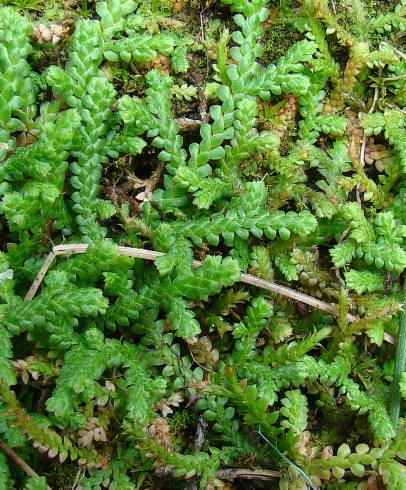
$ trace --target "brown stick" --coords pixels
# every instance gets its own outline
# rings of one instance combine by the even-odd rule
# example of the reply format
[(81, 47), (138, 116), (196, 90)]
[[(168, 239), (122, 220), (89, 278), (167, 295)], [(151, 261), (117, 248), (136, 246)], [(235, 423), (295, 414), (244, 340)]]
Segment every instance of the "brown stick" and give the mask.
[(174, 120), (178, 124), (180, 132), (194, 131), (198, 129), (199, 129), (202, 124), (202, 121), (198, 119), (194, 119), (181, 117)]
[(260, 480), (272, 480), (279, 479), (281, 475), (280, 472), (261, 469), (256, 469), (252, 470), (248, 469), (224, 469), (216, 472), (216, 477), (222, 480), (226, 480), (231, 481), (237, 479)]
[[(280, 295), (288, 297), (295, 300), (309, 305), (327, 312), (335, 316), (338, 316), (337, 310), (332, 305), (295, 290), (278, 284), (263, 280), (252, 275), (243, 273), (241, 276), (241, 282), (265, 289)], [(351, 322), (355, 321), (355, 317), (348, 315), (348, 320)]]
[[(259, 480), (267, 481), (280, 479), (281, 473), (277, 471), (261, 469), (256, 469), (252, 470), (248, 469), (224, 469), (216, 471), (216, 477), (221, 480), (232, 481), (236, 479)], [(155, 467), (155, 475), (161, 477), (173, 477), (174, 469), (169, 467)], [(368, 476), (378, 474), (373, 470), (366, 470), (364, 474)], [(351, 471), (346, 471), (344, 476), (352, 476)]]
[(25, 461), (20, 458), (17, 453), (13, 450), (0, 438), (0, 447), (7, 456), (17, 465), (21, 468), (24, 473), (31, 477), (39, 477), (39, 476)]
[(46, 258), (38, 273), (33, 282), (26, 296), (25, 297), (25, 301), (31, 300), (35, 294), (39, 287), (49, 268), (56, 256), (52, 251), (51, 251)]
[[(259, 480), (275, 480), (281, 478), (281, 473), (277, 471), (266, 470), (262, 469), (256, 469), (252, 470), (248, 469), (223, 469), (216, 472), (216, 477), (221, 480), (232, 481), (236, 479)], [(174, 469), (169, 467), (156, 467), (155, 470), (155, 475), (162, 477), (173, 477)]]
[[(365, 167), (365, 160), (366, 138), (365, 132), (364, 131), (362, 142), (360, 153), (360, 162), (362, 167)], [(374, 92), (374, 96), (373, 101), (371, 107), (368, 112), (368, 114), (370, 114), (374, 112), (376, 104), (378, 99), (379, 93), (379, 89), (380, 88), (376, 87)]]
[[(255, 286), (295, 300), (309, 305), (313, 307), (327, 312), (335, 316), (338, 315), (337, 310), (330, 304), (300, 292), (284, 286), (264, 280), (249, 274), (242, 273), (240, 277), (240, 282)], [(49, 267), (56, 256), (82, 253), (86, 253), (88, 245), (84, 244), (76, 244), (72, 245), (62, 245), (54, 246), (51, 252), (46, 259), (25, 298), (26, 301), (31, 300), (34, 296), (40, 285)], [(120, 255), (154, 261), (164, 253), (150, 250), (120, 246), (117, 249)], [(350, 322), (355, 322), (355, 316), (348, 314), (346, 319)], [(193, 259), (193, 266), (198, 267), (203, 263)]]

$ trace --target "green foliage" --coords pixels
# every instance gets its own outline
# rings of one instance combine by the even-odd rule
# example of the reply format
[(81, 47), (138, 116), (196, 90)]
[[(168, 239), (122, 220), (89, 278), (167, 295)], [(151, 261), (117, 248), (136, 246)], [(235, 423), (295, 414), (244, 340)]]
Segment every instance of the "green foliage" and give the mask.
[(29, 332), (30, 336), (37, 340), (40, 344), (44, 342), (52, 349), (60, 349), (64, 350), (79, 342), (79, 337), (74, 328), (78, 322), (77, 317), (90, 317), (106, 311), (108, 301), (102, 296), (102, 292), (96, 288), (77, 288), (69, 283), (64, 273), (53, 272), (47, 280), (48, 286), (42, 295), (34, 299), (32, 303), (14, 302), (9, 305), (5, 317), (5, 325), (14, 336), (24, 332)]
[[(74, 144), (75, 134), (80, 124), (80, 119), (76, 110), (69, 110), (59, 114), (45, 108), (43, 120), (42, 131), (37, 141), (29, 147), (18, 148), (10, 158), (4, 164), (1, 172), (4, 180), (13, 183), (13, 190), (6, 191), (3, 196), (2, 209), (12, 231), (24, 232), (29, 230), (38, 240), (46, 230), (47, 222), (52, 221), (54, 227), (60, 229), (67, 233), (71, 227), (71, 219), (67, 211), (63, 196), (65, 181), (65, 173), (68, 166), (67, 159)], [(27, 160), (32, 163), (28, 169), (25, 163)]]
[(96, 6), (96, 13), (100, 16), (101, 20), (100, 24), (103, 32), (104, 37), (108, 40), (113, 38), (118, 33), (124, 29), (125, 25), (125, 17), (133, 12), (136, 7), (136, 2), (129, 0), (122, 1), (118, 0), (109, 0), (105, 2), (98, 2)]
[(332, 333), (332, 329), (329, 327), (324, 327), (310, 335), (310, 336), (300, 342), (292, 342), (288, 344), (284, 344), (275, 351), (268, 347), (264, 349), (263, 358), (263, 362), (267, 364), (274, 363), (282, 365), (289, 361), (297, 361), (301, 359), (321, 341)]
[(60, 462), (65, 461), (68, 456), (73, 460), (80, 458), (85, 463), (89, 462), (95, 464), (96, 458), (95, 454), (85, 449), (80, 449), (76, 448), (68, 437), (62, 437), (55, 431), (46, 426), (42, 426), (30, 417), (20, 405), (14, 392), (10, 390), (4, 382), (0, 380), (0, 398), (6, 407), (2, 409), (2, 414), (11, 415), (14, 419), (14, 425), (18, 427), (22, 433), (26, 434), (33, 444), (43, 452), (47, 452), (49, 457), (52, 458), (58, 455)]
[(2, 379), (6, 381), (9, 385), (16, 384), (15, 375), (11, 365), (10, 360), (13, 357), (12, 352), (12, 344), (10, 340), (10, 335), (8, 331), (2, 327), (0, 330), (1, 347), (0, 356), (0, 370)]
[(31, 50), (31, 46), (28, 41), (28, 36), (32, 30), (29, 22), (12, 8), (2, 8), (0, 12), (0, 41), (1, 45), (0, 60), (1, 71), (0, 82), (2, 89), (0, 99), (0, 161), (3, 161), (9, 149), (14, 148), (14, 142), (10, 137), (13, 132), (21, 130), (24, 126), (25, 113), (30, 105), (35, 102), (36, 91), (33, 76), (27, 58)]
[(365, 292), (371, 293), (377, 291), (382, 291), (383, 287), (383, 282), (382, 277), (375, 273), (368, 271), (359, 271), (351, 270), (345, 273), (346, 286), (350, 289), (355, 290), (357, 294), (362, 294)]
[(126, 62), (133, 60), (137, 62), (147, 62), (155, 59), (159, 53), (167, 55), (172, 53), (174, 46), (173, 36), (167, 35), (163, 32), (153, 35), (146, 33), (138, 33), (136, 25), (132, 30), (131, 28), (126, 30), (129, 37), (114, 40), (108, 44), (103, 54), (106, 59), (112, 62), (116, 62), (120, 59)]
[(270, 93), (277, 94), (283, 92), (291, 92), (295, 95), (300, 95), (306, 92), (309, 87), (309, 79), (301, 73), (303, 69), (302, 63), (310, 60), (315, 50), (315, 46), (312, 42), (302, 41), (294, 44), (276, 64), (270, 64), (265, 70), (254, 60), (261, 55), (261, 48), (257, 41), (263, 33), (260, 23), (266, 19), (268, 13), (263, 0), (251, 2), (222, 2), (232, 4), (234, 10), (241, 12), (234, 17), (234, 21), (242, 29), (232, 34), (232, 38), (237, 45), (229, 50), (232, 57), (236, 63), (227, 67), (227, 76), (231, 83), (231, 90), (235, 95), (244, 94), (269, 99)]
[(97, 199), (98, 185), (101, 174), (101, 161), (107, 152), (107, 142), (105, 138), (109, 129), (106, 123), (111, 116), (110, 108), (112, 104), (115, 93), (112, 87), (102, 75), (98, 68), (102, 60), (102, 52), (103, 34), (99, 23), (85, 20), (77, 23), (74, 36), (70, 47), (71, 51), (70, 59), (65, 70), (54, 66), (49, 69), (46, 78), (48, 84), (72, 107), (76, 108), (80, 116), (83, 125), (81, 140), (74, 151), (78, 161), (71, 164), (71, 168), (73, 175), (70, 180), (73, 189), (72, 198), (77, 215), (76, 220), (80, 231), (86, 241), (102, 238), (106, 234), (96, 223), (97, 216), (100, 215), (100, 204)]
[(402, 397), (406, 399), (406, 374), (402, 372), (400, 384), (400, 389), (402, 396)]
[(267, 280), (271, 280), (273, 276), (273, 270), (270, 256), (269, 252), (266, 247), (262, 246), (252, 246), (250, 267), (255, 271), (255, 275), (263, 279)]
[(10, 470), (8, 465), (7, 463), (7, 459), (4, 453), (2, 453), (4, 452), (0, 453), (0, 489), (5, 490), (8, 488), (12, 488), (13, 481), (11, 478)]
[(281, 422), (281, 426), (288, 429), (296, 436), (300, 436), (306, 429), (308, 421), (307, 419), (308, 413), (306, 397), (298, 390), (293, 390), (285, 392), (285, 398), (281, 399), (282, 407), (280, 411), (281, 415), (287, 419)]
[[(69, 351), (65, 358), (66, 362), (57, 381), (57, 386), (52, 396), (47, 401), (47, 409), (58, 417), (68, 418), (80, 404), (89, 402), (95, 397), (100, 404), (105, 404), (110, 393), (97, 382), (106, 369), (122, 365), (128, 368), (125, 373), (124, 378), (118, 385), (121, 389), (126, 390), (128, 399), (125, 408), (128, 412), (128, 416), (135, 421), (145, 424), (148, 419), (152, 404), (161, 395), (165, 385), (165, 381), (157, 378), (152, 382), (147, 373), (148, 362), (143, 356), (143, 352), (126, 343), (122, 344), (113, 340), (104, 341), (99, 329), (89, 329), (85, 335), (85, 341)], [(149, 363), (153, 362), (152, 358)]]
[[(75, 476), (82, 467), (77, 484), (84, 489), (133, 489), (145, 486), (182, 486), (184, 482), (157, 481), (161, 472), (204, 488), (221, 487), (218, 470), (233, 468), (262, 468), (281, 471), (281, 488), (302, 488), (306, 483), (322, 488), (365, 486), (367, 476), (390, 489), (404, 489), (404, 421), (397, 429), (393, 411), (406, 395), (404, 369), (387, 340), (399, 336), (396, 315), (401, 309), (400, 275), (406, 269), (405, 161), (405, 124), (404, 1), (392, 7), (362, 2), (308, 0), (267, 4), (264, 0), (224, 0), (220, 3), (108, 0), (96, 2), (70, 2), (59, 10), (48, 2), (28, 19), (9, 6), (0, 8), (0, 230), (4, 245), (0, 257), (0, 436), (42, 476), (22, 481), (0, 454), (0, 487), (42, 488), (53, 485), (54, 465), (63, 464)], [(86, 253), (55, 258), (32, 301), (23, 299), (52, 244), (89, 243)], [(34, 27), (50, 21), (71, 26), (58, 43), (40, 45), (29, 38)], [(247, 271), (262, 280), (279, 282), (287, 295), (236, 284)], [(162, 252), (153, 263), (120, 255), (129, 246)], [(337, 309), (334, 315), (300, 302), (288, 287), (304, 293)], [(27, 9), (36, 2), (10, 2)], [(270, 442), (262, 445), (257, 430)]]
[(266, 324), (268, 318), (272, 317), (272, 306), (263, 298), (260, 297), (253, 299), (251, 306), (247, 308), (247, 313), (242, 322), (234, 326), (233, 331), (234, 338), (238, 339), (235, 345), (235, 352), (233, 356), (233, 361), (239, 364), (244, 364), (248, 359), (254, 355), (257, 336)]
[(404, 171), (406, 168), (406, 151), (404, 142), (406, 137), (406, 131), (404, 119), (402, 112), (394, 109), (390, 110), (387, 110), (383, 113), (379, 112), (366, 115), (361, 122), (367, 135), (377, 135), (383, 132), (385, 137), (391, 145), (395, 148), (401, 165)]
[(395, 490), (399, 490), (403, 488), (406, 483), (405, 473), (404, 469), (404, 465), (396, 461), (392, 460), (387, 460), (380, 464), (379, 470), (382, 476), (384, 482), (387, 486), (388, 489)]
[(341, 214), (348, 224), (350, 232), (348, 238), (343, 241), (334, 247), (330, 252), (335, 266), (340, 267), (351, 263), (354, 257), (362, 258), (367, 265), (374, 264), (377, 269), (384, 268), (389, 271), (395, 270), (399, 274), (406, 266), (406, 255), (401, 245), (406, 234), (406, 230), (403, 225), (399, 225), (394, 217), (393, 212), (387, 211), (382, 211), (377, 213), (372, 223), (367, 220), (361, 207), (356, 203), (346, 203), (341, 209)]
[(47, 490), (48, 488), (45, 477), (31, 477), (27, 482), (24, 487), (24, 490)]

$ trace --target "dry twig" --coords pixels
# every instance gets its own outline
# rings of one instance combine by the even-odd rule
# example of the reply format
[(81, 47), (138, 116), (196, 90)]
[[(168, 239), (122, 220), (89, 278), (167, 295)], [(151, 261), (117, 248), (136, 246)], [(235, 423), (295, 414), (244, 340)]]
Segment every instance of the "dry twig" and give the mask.
[(183, 117), (179, 117), (181, 118), (176, 118), (175, 121), (178, 125), (181, 132), (194, 131), (198, 129), (199, 129), (202, 124), (202, 121), (198, 119), (194, 119)]
[[(262, 480), (267, 481), (279, 479), (281, 476), (280, 472), (276, 471), (267, 470), (261, 469), (224, 469), (216, 471), (216, 477), (221, 480), (232, 481), (237, 479), (256, 480)], [(156, 467), (155, 470), (155, 475), (161, 477), (172, 477), (174, 472), (174, 468), (164, 467)]]
[[(290, 288), (268, 281), (263, 280), (250, 274), (241, 273), (240, 282), (258, 287), (309, 305), (313, 307), (327, 312), (335, 316), (338, 315), (336, 308), (330, 304)], [(25, 298), (25, 302), (31, 300), (36, 293), (46, 273), (56, 256), (86, 253), (88, 246), (87, 244), (73, 244), (71, 245), (62, 245), (54, 246), (34, 280)], [(120, 246), (117, 249), (120, 255), (154, 261), (164, 253), (150, 250)], [(347, 318), (348, 322), (355, 322), (355, 317), (348, 313)], [(201, 265), (201, 261), (193, 260), (193, 266), (197, 267)]]
[(194, 445), (193, 448), (194, 452), (199, 452), (202, 450), (206, 437), (207, 430), (208, 424), (202, 417), (199, 417), (197, 423), (197, 427), (194, 441)]
[(279, 479), (281, 475), (280, 472), (261, 469), (256, 469), (252, 470), (248, 469), (225, 469), (217, 471), (216, 476), (221, 480), (225, 480), (232, 481), (236, 479), (261, 480), (265, 480), (267, 481), (272, 480)]
[(39, 476), (25, 461), (20, 458), (16, 452), (12, 449), (1, 439), (0, 440), (0, 447), (5, 454), (27, 475), (30, 477), (39, 477)]
[[(360, 162), (363, 168), (365, 165), (365, 160), (366, 138), (365, 132), (364, 132), (361, 146), (360, 155)], [(371, 107), (368, 112), (368, 114), (370, 114), (374, 112), (378, 98), (379, 94), (379, 88), (375, 86), (374, 96), (373, 101)]]

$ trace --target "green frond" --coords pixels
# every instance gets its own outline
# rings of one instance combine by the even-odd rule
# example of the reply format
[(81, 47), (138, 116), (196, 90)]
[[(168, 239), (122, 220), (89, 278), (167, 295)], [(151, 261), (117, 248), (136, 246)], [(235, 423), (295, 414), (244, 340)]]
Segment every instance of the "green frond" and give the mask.
[(368, 271), (361, 271), (351, 270), (344, 273), (347, 287), (356, 291), (357, 294), (362, 294), (366, 292), (370, 293), (376, 291), (381, 291), (383, 288), (383, 280), (381, 276), (375, 273)]

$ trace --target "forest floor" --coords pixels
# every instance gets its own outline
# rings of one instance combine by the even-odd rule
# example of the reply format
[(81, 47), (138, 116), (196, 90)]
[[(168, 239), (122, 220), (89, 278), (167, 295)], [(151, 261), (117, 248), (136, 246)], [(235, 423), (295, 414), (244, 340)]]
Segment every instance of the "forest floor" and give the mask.
[(53, 490), (257, 489), (406, 490), (406, 431), (403, 417), (406, 393), (406, 318), (403, 312), (406, 259), (406, 2), (373, 0), (118, 0), (94, 1), (0, 0), (0, 489)]

